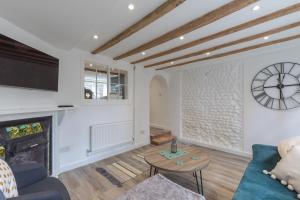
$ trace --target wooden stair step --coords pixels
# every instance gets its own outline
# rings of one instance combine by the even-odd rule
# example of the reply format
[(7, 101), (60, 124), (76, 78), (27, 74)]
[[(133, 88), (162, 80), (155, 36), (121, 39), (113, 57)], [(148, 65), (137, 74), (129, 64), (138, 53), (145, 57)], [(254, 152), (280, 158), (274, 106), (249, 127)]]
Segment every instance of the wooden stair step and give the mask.
[(162, 132), (153, 134), (150, 134), (150, 139), (153, 139), (166, 136), (170, 136), (171, 135), (171, 131), (166, 131)]
[(156, 145), (160, 145), (170, 142), (177, 137), (173, 136), (174, 135), (163, 135), (165, 136), (158, 137), (151, 140), (151, 144)]

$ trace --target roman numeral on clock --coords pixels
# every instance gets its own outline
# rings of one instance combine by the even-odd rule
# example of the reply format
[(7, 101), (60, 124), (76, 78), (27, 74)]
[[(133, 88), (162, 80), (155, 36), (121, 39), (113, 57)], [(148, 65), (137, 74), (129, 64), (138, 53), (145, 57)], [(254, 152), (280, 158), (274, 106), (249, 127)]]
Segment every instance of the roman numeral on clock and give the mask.
[(261, 71), (261, 73), (265, 74), (267, 77), (268, 78), (274, 75), (267, 67), (266, 69)]
[(264, 106), (272, 108), (273, 107), (274, 99), (270, 97), (269, 96), (267, 100), (264, 104)]
[(280, 73), (282, 73), (283, 74), (285, 70), (284, 69), (284, 63), (280, 63)]
[(253, 97), (259, 102), (260, 102), (267, 97), (267, 94), (264, 92), (261, 93)]
[(260, 86), (259, 86), (252, 88), (252, 91), (263, 91), (264, 90), (264, 86), (262, 85)]

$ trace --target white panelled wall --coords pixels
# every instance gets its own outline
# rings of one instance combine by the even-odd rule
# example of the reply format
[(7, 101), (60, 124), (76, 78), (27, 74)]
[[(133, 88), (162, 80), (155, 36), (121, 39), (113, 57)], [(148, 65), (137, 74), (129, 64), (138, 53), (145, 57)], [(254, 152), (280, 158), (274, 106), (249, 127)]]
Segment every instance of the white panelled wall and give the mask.
[(276, 111), (267, 109), (256, 102), (251, 93), (251, 83), (256, 73), (265, 67), (278, 62), (293, 62), (300, 63), (299, 47), (295, 47), (291, 43), (289, 48), (281, 49), (271, 52), (269, 48), (257, 50), (255, 57), (250, 53), (234, 56), (230, 58), (224, 58), (213, 61), (192, 64), (185, 67), (180, 70), (169, 70), (170, 78), (170, 86), (169, 93), (172, 106), (170, 117), (172, 122), (171, 130), (184, 141), (189, 142), (243, 155), (250, 155), (252, 145), (258, 143), (275, 145), (281, 140), (288, 137), (300, 135), (299, 125), (300, 121), (300, 107), (293, 110), (285, 111)]

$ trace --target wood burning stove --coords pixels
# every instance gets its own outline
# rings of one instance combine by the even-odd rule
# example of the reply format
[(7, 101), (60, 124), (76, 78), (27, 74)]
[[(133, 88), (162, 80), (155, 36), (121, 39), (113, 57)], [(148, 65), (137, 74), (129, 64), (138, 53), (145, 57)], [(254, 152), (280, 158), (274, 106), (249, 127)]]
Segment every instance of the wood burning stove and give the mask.
[(38, 118), (34, 118), (18, 120), (12, 121), (0, 122), (0, 146), (4, 147), (5, 153), (5, 159), (11, 166), (23, 164), (28, 163), (39, 163), (43, 165), (48, 170), (48, 174), (51, 175), (52, 173), (52, 139), (52, 117), (42, 117)]

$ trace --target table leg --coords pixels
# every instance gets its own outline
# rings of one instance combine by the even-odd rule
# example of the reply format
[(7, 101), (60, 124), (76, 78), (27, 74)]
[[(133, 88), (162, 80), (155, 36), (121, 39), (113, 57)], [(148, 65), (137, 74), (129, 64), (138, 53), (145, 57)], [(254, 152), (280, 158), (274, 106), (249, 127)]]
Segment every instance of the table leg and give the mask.
[(200, 170), (200, 177), (201, 187), (201, 191), (202, 195), (204, 195), (203, 186), (202, 174), (202, 170)]
[(150, 173), (149, 177), (153, 176), (152, 175), (152, 164), (150, 167)]
[(193, 176), (195, 177), (197, 186), (198, 193), (203, 195), (204, 195), (203, 188), (202, 176), (202, 172), (200, 169), (200, 175), (201, 189), (201, 193), (200, 192), (200, 188), (199, 184), (198, 179), (197, 171), (193, 172)]
[(158, 172), (158, 169), (156, 168), (155, 167), (154, 174), (155, 176)]

